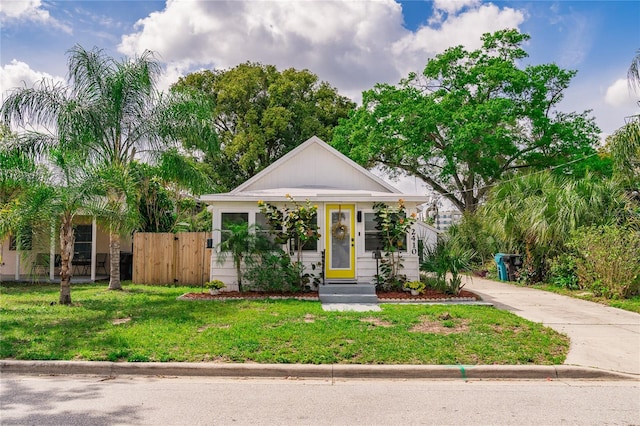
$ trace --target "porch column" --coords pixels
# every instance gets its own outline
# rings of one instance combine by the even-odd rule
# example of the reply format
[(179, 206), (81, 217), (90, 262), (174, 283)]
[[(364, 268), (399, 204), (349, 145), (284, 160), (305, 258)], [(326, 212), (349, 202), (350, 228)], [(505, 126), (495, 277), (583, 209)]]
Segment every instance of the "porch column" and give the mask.
[(55, 243), (56, 237), (55, 226), (55, 222), (51, 224), (50, 250), (49, 271), (49, 280), (54, 282), (55, 274)]
[(215, 210), (212, 206), (207, 206), (207, 210), (211, 213), (212, 217), (211, 222), (211, 231), (210, 235), (212, 240), (212, 247), (210, 259), (210, 271), (209, 275), (208, 280), (213, 280), (214, 273), (215, 263), (217, 259), (217, 251), (215, 248), (218, 242), (216, 242), (215, 237), (215, 221), (216, 223), (215, 217), (217, 212)]
[(16, 249), (15, 254), (16, 252), (15, 263), (15, 279), (16, 281), (20, 281), (20, 258), (21, 256), (20, 251), (17, 246), (19, 245), (16, 242)]
[(91, 281), (95, 283), (96, 275), (96, 257), (97, 245), (96, 247), (97, 239), (97, 223), (95, 215), (92, 220), (92, 230), (91, 253)]

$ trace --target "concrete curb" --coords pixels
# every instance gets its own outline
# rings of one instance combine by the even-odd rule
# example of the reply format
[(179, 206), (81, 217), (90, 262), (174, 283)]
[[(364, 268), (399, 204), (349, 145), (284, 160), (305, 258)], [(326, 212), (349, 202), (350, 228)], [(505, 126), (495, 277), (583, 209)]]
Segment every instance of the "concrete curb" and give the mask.
[(473, 366), (451, 365), (355, 365), (343, 364), (321, 365), (293, 364), (228, 364), (206, 363), (161, 363), (143, 362), (139, 363), (87, 361), (30, 361), (0, 360), (0, 374), (47, 375), (89, 375), (108, 376), (131, 375), (154, 376), (175, 376), (270, 378), (328, 379), (459, 379), (466, 380), (499, 379), (517, 380), (536, 379), (627, 380), (640, 380), (640, 376), (636, 375), (577, 366), (563, 365), (552, 366), (520, 365), (477, 365)]

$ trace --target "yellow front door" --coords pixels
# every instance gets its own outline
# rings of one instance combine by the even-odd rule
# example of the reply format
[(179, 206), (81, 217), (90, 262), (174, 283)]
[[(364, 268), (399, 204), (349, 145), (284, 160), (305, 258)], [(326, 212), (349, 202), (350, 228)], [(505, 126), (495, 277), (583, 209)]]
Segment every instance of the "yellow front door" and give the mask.
[(328, 204), (326, 207), (326, 230), (325, 234), (326, 248), (326, 279), (355, 279), (355, 206), (352, 204)]

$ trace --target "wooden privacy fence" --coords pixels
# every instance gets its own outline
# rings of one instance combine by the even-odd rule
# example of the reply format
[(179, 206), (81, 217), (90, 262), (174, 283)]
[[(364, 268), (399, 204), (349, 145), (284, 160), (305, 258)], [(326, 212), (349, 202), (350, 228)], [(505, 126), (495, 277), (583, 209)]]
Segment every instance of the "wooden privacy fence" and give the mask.
[(170, 283), (199, 285), (209, 280), (211, 252), (213, 250), (205, 248), (209, 234), (205, 232), (183, 232), (181, 233), (135, 233), (133, 243), (133, 282), (144, 284), (165, 284)]

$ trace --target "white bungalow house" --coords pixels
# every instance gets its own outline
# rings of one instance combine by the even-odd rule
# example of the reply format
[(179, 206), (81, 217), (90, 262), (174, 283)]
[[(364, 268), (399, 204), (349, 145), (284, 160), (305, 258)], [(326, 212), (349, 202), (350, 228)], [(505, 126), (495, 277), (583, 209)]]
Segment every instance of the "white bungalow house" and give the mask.
[[(420, 204), (426, 201), (426, 195), (405, 194), (357, 164), (318, 138), (314, 136), (244, 183), (227, 193), (210, 194), (201, 197), (212, 213), (212, 241), (215, 248), (220, 242), (225, 223), (243, 221), (249, 224), (265, 225), (266, 221), (258, 206), (260, 200), (280, 207), (292, 202), (286, 198), (287, 193), (298, 202), (303, 203), (307, 200), (318, 206), (317, 217), (321, 238), (314, 244), (305, 244), (303, 257), (305, 265), (318, 264), (324, 259), (324, 280), (328, 283), (344, 282), (376, 283), (376, 261), (374, 251), (382, 248), (379, 233), (375, 228), (376, 224), (373, 204), (378, 201), (395, 207), (401, 198), (409, 214), (418, 212)], [(407, 237), (406, 251), (402, 254), (404, 268), (402, 272), (410, 281), (419, 278), (418, 239), (430, 244), (436, 241), (437, 230), (419, 221), (414, 225)], [(218, 256), (214, 250), (211, 260), (210, 278), (223, 281), (227, 286), (226, 290), (237, 290), (236, 272), (230, 257), (222, 265), (218, 261)], [(338, 220), (347, 225), (347, 239), (342, 235), (337, 239), (330, 231)]]

